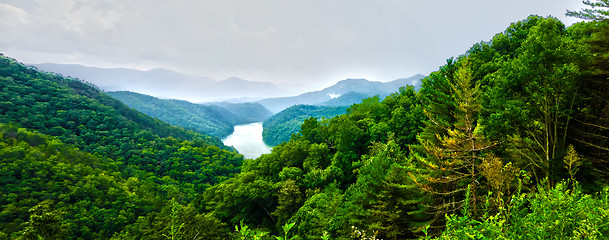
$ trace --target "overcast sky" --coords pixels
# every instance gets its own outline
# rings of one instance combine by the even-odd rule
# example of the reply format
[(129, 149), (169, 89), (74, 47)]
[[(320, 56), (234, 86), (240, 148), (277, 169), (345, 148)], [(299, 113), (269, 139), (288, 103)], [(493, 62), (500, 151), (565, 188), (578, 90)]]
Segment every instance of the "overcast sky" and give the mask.
[(513, 22), (521, 20), (532, 14), (544, 16), (553, 15), (569, 25), (579, 20), (565, 16), (566, 9), (579, 10), (585, 6), (578, 0), (449, 0), (423, 1), (395, 0), (189, 0), (0, 0), (0, 52), (26, 63), (73, 63), (101, 67), (121, 67), (142, 69), (165, 68), (198, 76), (205, 76), (220, 80), (234, 76), (250, 80), (274, 82), (281, 87), (296, 87), (307, 90), (328, 86), (339, 80), (347, 78), (365, 78), (378, 81), (388, 81), (420, 73), (427, 74), (444, 64), (446, 59), (463, 53), (476, 42), (490, 40), (494, 34), (501, 32)]

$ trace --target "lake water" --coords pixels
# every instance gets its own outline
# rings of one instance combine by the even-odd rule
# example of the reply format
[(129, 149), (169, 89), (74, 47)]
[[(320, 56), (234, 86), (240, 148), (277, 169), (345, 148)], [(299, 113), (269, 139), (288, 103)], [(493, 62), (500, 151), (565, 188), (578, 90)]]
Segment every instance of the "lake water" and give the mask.
[(264, 143), (262, 139), (262, 134), (263, 128), (261, 122), (235, 126), (233, 134), (222, 140), (225, 145), (235, 147), (239, 152), (245, 156), (245, 158), (251, 159), (256, 158), (263, 154), (270, 153), (272, 148)]

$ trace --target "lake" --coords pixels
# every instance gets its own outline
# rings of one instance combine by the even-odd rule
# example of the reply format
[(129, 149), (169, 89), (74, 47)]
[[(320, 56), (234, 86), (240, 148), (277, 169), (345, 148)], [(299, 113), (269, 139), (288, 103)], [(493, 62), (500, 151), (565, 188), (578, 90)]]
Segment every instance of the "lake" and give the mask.
[(261, 122), (235, 126), (233, 134), (222, 140), (223, 143), (228, 146), (232, 146), (235, 148), (248, 159), (254, 159), (258, 157), (263, 154), (270, 153), (272, 148), (264, 143), (262, 139), (262, 134), (263, 128)]

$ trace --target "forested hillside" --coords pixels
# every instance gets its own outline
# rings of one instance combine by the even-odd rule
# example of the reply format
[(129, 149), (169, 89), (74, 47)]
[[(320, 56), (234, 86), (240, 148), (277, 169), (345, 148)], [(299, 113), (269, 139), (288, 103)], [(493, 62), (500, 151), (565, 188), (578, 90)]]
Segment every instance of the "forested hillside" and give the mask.
[(608, 23), (601, 21), (579, 23), (567, 28), (558, 19), (532, 16), (510, 26), (487, 42), (477, 43), (461, 56), (447, 60), (446, 64), (425, 78), (419, 92), (407, 87), (383, 100), (371, 98), (349, 108), (346, 114), (327, 120), (307, 119), (296, 136), (256, 160), (246, 161), (240, 174), (206, 190), (199, 207), (231, 226), (238, 226), (241, 236), (259, 236), (266, 232), (280, 236), (296, 236), (303, 239), (397, 239), (435, 236), (442, 239), (501, 238), (550, 239), (600, 239), (609, 236), (609, 200), (606, 169), (609, 156), (609, 76), (603, 65), (607, 59)]
[(235, 126), (216, 110), (208, 106), (196, 104), (181, 100), (165, 99), (160, 99), (150, 96), (132, 92), (121, 91), (117, 92), (108, 92), (107, 94), (119, 100), (128, 106), (138, 111), (173, 125), (182, 127), (202, 134), (206, 134), (220, 138), (224, 138), (233, 132)]
[(263, 122), (263, 131), (262, 136), (265, 143), (271, 146), (275, 146), (289, 140), (292, 135), (297, 133), (305, 120), (311, 117), (319, 119), (326, 118), (331, 118), (345, 113), (348, 106), (323, 106), (301, 105), (295, 105), (274, 115)]
[(117, 92), (106, 92), (111, 96), (119, 100), (134, 109), (165, 122), (191, 130), (201, 134), (205, 134), (217, 137), (221, 139), (226, 137), (232, 133), (235, 125), (257, 122), (262, 122), (272, 115), (268, 110), (261, 105), (256, 103), (228, 103), (222, 102), (205, 104), (197, 104), (182, 100), (168, 99), (161, 99), (146, 95), (132, 92), (122, 91)]
[[(592, 20), (567, 27), (556, 18), (532, 16), (511, 25), (485, 42), (477, 43), (460, 56), (448, 59), (439, 69), (423, 79), (419, 90), (407, 86), (383, 99), (371, 97), (349, 107), (345, 113), (330, 119), (306, 118), (296, 134), (257, 159), (248, 160), (224, 147), (215, 139), (172, 127), (133, 111), (83, 82), (38, 72), (5, 57), (1, 58), (0, 132), (1, 188), (0, 238), (20, 239), (382, 239), (606, 239), (609, 235), (609, 70), (609, 25), (607, 12), (590, 11), (569, 13)], [(601, 8), (608, 9), (607, 1), (598, 1)]]
[(108, 238), (128, 225), (135, 222), (137, 218), (159, 213), (174, 198), (181, 203), (188, 203), (209, 186), (219, 182), (239, 170), (243, 157), (220, 143), (218, 139), (205, 136), (174, 127), (137, 112), (105, 94), (92, 85), (78, 80), (40, 72), (33, 68), (25, 66), (8, 57), (0, 56), (0, 123), (10, 125), (3, 125), (1, 150), (2, 192), (0, 199), (2, 210), (0, 235), (16, 238), (28, 234), (38, 234), (47, 239)]
[(240, 103), (218, 102), (214, 102), (210, 103), (206, 103), (206, 105), (216, 108), (218, 112), (219, 112), (234, 125), (238, 125), (256, 122), (262, 122), (269, 118), (269, 117), (273, 115), (270, 111), (260, 104), (256, 103)]

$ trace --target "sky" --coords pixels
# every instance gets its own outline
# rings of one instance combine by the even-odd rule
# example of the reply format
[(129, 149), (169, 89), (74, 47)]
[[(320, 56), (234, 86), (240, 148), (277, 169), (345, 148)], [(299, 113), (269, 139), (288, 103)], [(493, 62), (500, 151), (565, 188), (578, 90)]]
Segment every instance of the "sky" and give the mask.
[(427, 75), (445, 63), (446, 59), (462, 54), (475, 43), (490, 40), (495, 34), (503, 31), (512, 23), (523, 19), (532, 14), (557, 17), (568, 26), (580, 20), (564, 16), (567, 9), (578, 10), (585, 7), (579, 0), (447, 0), (425, 1), (397, 0), (136, 0), (0, 0), (0, 52), (25, 63), (68, 63), (107, 68), (120, 67), (144, 70), (156, 68), (164, 68), (197, 76), (203, 76), (219, 80), (231, 77), (274, 83), (280, 87), (305, 91), (327, 87), (340, 80), (348, 78), (364, 78), (376, 81), (387, 81), (419, 74)]

